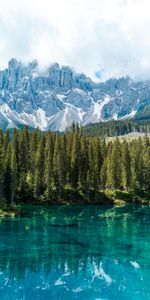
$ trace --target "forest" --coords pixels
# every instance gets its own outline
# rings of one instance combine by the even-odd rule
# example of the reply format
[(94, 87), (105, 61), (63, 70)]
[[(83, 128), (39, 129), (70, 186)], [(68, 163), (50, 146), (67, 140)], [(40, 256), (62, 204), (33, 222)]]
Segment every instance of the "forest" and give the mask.
[(140, 119), (138, 121), (138, 116), (137, 119), (118, 120), (116, 121), (113, 120), (105, 122), (101, 122), (93, 124), (89, 124), (83, 127), (84, 130), (86, 134), (91, 135), (99, 135), (107, 137), (118, 136), (124, 135), (127, 134), (134, 132), (143, 133), (150, 133), (150, 120)]
[(97, 203), (102, 199), (107, 205), (108, 197), (108, 192), (118, 191), (124, 195), (142, 195), (149, 195), (150, 189), (150, 139), (145, 134), (145, 137), (130, 141), (121, 141), (117, 138), (112, 142), (106, 142), (105, 139), (99, 136), (92, 136), (88, 135), (84, 132), (83, 128), (73, 124), (71, 129), (62, 134), (58, 133), (47, 132), (43, 133), (38, 129), (32, 132), (26, 127), (20, 130), (14, 129), (11, 135), (8, 130), (4, 132), (0, 131), (0, 193), (1, 207), (5, 204), (12, 205), (15, 203), (33, 203), (45, 202), (51, 204), (69, 202)]

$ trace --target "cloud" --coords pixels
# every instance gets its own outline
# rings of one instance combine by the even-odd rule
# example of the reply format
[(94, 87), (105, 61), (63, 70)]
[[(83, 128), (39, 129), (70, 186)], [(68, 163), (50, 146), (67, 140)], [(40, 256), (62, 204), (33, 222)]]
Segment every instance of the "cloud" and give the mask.
[(56, 61), (64, 65), (69, 65), (79, 71), (85, 72), (94, 79), (96, 74), (100, 74), (99, 79), (105, 80), (110, 77), (117, 77), (129, 75), (137, 79), (150, 79), (150, 5), (149, 0), (48, 0), (4, 0), (0, 0), (0, 68), (6, 67), (8, 60), (13, 57), (26, 62), (37, 58), (42, 68)]

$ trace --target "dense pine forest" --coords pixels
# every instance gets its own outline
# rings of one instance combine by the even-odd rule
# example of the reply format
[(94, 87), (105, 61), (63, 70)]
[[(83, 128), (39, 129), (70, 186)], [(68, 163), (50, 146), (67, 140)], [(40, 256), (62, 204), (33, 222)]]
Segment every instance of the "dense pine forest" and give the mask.
[(102, 122), (93, 124), (89, 124), (83, 127), (86, 134), (93, 135), (99, 135), (107, 137), (118, 136), (119, 136), (134, 132), (143, 133), (150, 133), (150, 120), (140, 119), (139, 121), (137, 116), (137, 119), (126, 120), (114, 121), (114, 120), (106, 122)]
[(0, 192), (1, 206), (5, 203), (9, 204), (25, 202), (29, 203), (36, 202), (45, 201), (50, 204), (53, 203), (64, 203), (64, 201), (78, 201), (97, 203), (102, 199), (106, 204), (108, 199), (108, 192), (118, 191), (118, 193), (129, 194), (147, 195), (150, 191), (150, 141), (148, 137), (140, 138), (131, 142), (124, 141), (120, 142), (117, 138), (112, 142), (106, 143), (105, 140), (98, 136), (90, 136), (85, 134), (82, 128), (73, 125), (71, 129), (62, 134), (49, 132), (44, 133), (38, 130), (31, 132), (26, 127), (20, 130), (14, 129), (13, 133), (10, 135), (9, 131), (4, 132), (0, 131)]

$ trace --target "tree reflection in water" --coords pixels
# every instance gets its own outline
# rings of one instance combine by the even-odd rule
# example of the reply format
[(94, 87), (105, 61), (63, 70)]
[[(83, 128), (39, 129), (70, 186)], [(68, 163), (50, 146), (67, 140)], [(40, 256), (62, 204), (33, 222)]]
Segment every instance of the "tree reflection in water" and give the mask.
[[(22, 207), (23, 216), (11, 220), (9, 219), (0, 223), (0, 299), (32, 299), (36, 295), (37, 299), (63, 299), (95, 299), (104, 295), (104, 298), (113, 299), (119, 292), (121, 300), (125, 290), (129, 296), (140, 288), (140, 299), (148, 299), (149, 285), (146, 285), (150, 274), (150, 239), (147, 234), (150, 223), (149, 214), (150, 210), (149, 207), (128, 206), (120, 208), (93, 206), (74, 206), (70, 207)], [(9, 298), (10, 292), (12, 296)]]

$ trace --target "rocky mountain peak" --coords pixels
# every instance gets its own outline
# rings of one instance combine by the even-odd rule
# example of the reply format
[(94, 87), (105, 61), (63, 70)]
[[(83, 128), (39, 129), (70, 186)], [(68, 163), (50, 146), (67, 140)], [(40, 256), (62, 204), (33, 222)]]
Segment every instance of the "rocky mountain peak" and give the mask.
[(125, 77), (118, 79), (113, 78), (103, 83), (96, 83), (84, 74), (77, 74), (74, 70), (67, 66), (61, 66), (57, 63), (51, 65), (45, 73), (40, 72), (37, 60), (33, 61), (27, 65), (24, 65), (13, 58), (8, 62), (8, 68), (0, 72), (0, 123), (3, 128), (27, 125), (34, 128), (38, 126), (43, 130), (63, 130), (73, 122), (78, 122), (84, 124), (101, 121), (106, 121), (112, 119), (121, 119), (134, 117), (137, 111), (139, 111), (150, 104), (150, 82), (135, 82), (129, 77)]

